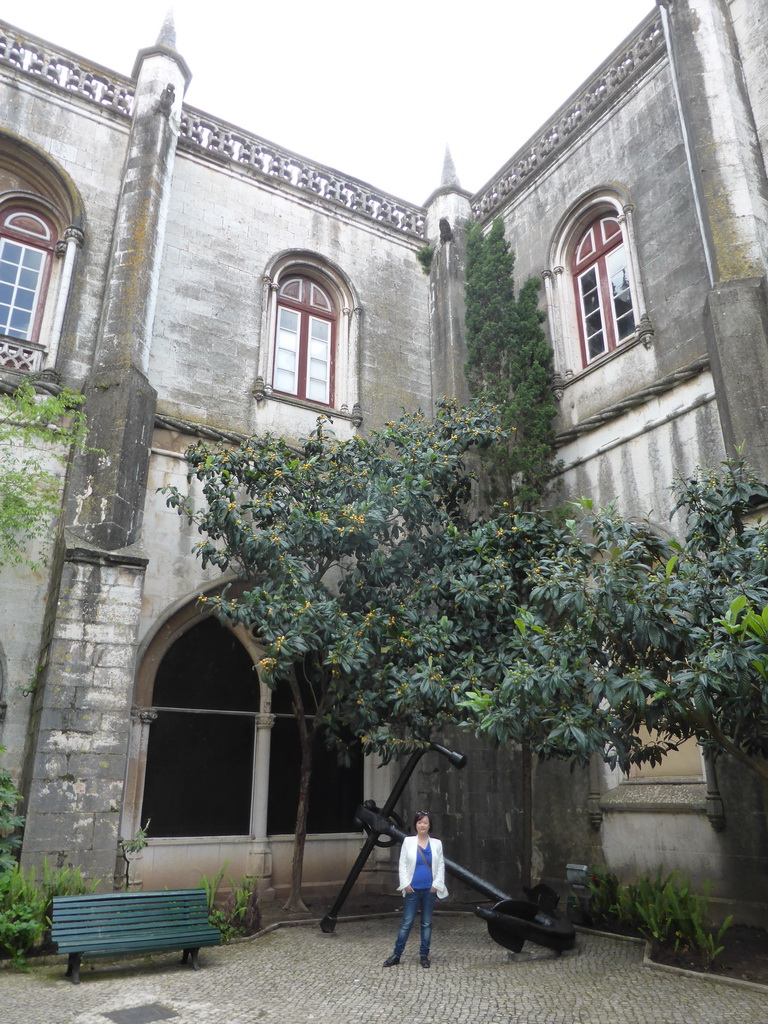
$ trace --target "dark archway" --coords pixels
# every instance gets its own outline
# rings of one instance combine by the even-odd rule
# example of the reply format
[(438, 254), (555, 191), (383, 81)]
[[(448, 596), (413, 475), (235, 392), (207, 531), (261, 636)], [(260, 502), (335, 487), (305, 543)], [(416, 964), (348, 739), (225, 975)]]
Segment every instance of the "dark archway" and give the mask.
[(259, 708), (259, 681), (250, 656), (233, 633), (214, 619), (204, 619), (176, 639), (163, 658), (156, 675), (152, 703), (157, 717), (150, 727), (141, 824), (151, 819), (150, 834), (153, 838), (191, 836), (250, 835), (254, 761), (255, 721)]

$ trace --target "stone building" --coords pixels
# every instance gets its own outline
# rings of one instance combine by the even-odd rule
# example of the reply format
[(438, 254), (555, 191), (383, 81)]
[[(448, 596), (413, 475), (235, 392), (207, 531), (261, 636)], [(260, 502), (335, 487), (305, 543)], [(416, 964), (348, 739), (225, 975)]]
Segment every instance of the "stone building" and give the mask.
[[(447, 393), (463, 395), (463, 244), (468, 221), (501, 218), (517, 256), (517, 278), (540, 275), (555, 363), (564, 494), (619, 501), (627, 514), (651, 511), (659, 530), (669, 530), (670, 482), (701, 464), (714, 465), (741, 443), (758, 471), (768, 474), (768, 302), (767, 297), (768, 14), (760, 0), (669, 0), (661, 4), (476, 196), (463, 190), (449, 160), (436, 191), (418, 208), (267, 142), (183, 103), (190, 74), (168, 23), (126, 78), (14, 28), (0, 24), (0, 379), (6, 391), (31, 374), (41, 390), (66, 385), (84, 390), (90, 425), (90, 451), (71, 459), (53, 559), (38, 573), (5, 567), (0, 574), (2, 741), (25, 798), (24, 863), (77, 861), (107, 885), (115, 870), (118, 838), (153, 820), (138, 874), (146, 887), (193, 884), (227, 860), (231, 873), (260, 875), (267, 890), (286, 887), (290, 861), (290, 795), (296, 769), (289, 711), (253, 680), (258, 645), (202, 616), (196, 596), (223, 583), (190, 554), (196, 538), (157, 492), (168, 483), (186, 487), (185, 448), (198, 437), (231, 441), (269, 429), (294, 439), (310, 431), (319, 411), (331, 411), (337, 436), (352, 436)], [(695, 747), (656, 770), (623, 780), (596, 768), (564, 778), (559, 766), (538, 767), (533, 776), (532, 874), (559, 885), (567, 862), (605, 862), (626, 875), (680, 866), (747, 917), (766, 903), (766, 793), (727, 762), (707, 766)], [(520, 758), (473, 747), (470, 767), (460, 774), (424, 759), (409, 793), (412, 806), (430, 796), (456, 859), (513, 890), (522, 876)], [(365, 764), (341, 775), (328, 763), (319, 778), (340, 797), (318, 801), (307, 850), (307, 881), (333, 889), (343, 877), (360, 844), (347, 810), (363, 795), (383, 802), (392, 776)], [(389, 886), (388, 857), (380, 855), (368, 884)], [(436, 249), (428, 277), (416, 256), (427, 242)]]

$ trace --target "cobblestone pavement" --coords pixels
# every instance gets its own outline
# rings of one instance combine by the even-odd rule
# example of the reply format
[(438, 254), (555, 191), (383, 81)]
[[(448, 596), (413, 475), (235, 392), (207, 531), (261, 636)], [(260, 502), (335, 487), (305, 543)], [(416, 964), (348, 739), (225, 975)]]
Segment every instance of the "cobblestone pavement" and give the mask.
[(642, 968), (643, 945), (595, 935), (579, 935), (577, 949), (560, 957), (529, 943), (517, 959), (490, 940), (483, 924), (472, 915), (436, 914), (431, 970), (420, 968), (416, 931), (399, 966), (383, 970), (383, 960), (391, 953), (398, 917), (339, 922), (333, 935), (324, 935), (317, 926), (283, 927), (259, 938), (201, 952), (199, 973), (180, 966), (178, 954), (155, 955), (138, 960), (97, 961), (83, 969), (81, 985), (74, 986), (64, 978), (64, 958), (53, 958), (25, 973), (0, 970), (0, 1023), (5, 1024), (141, 1024), (168, 1019), (169, 1024), (431, 1024), (723, 1024), (768, 1024), (768, 992)]

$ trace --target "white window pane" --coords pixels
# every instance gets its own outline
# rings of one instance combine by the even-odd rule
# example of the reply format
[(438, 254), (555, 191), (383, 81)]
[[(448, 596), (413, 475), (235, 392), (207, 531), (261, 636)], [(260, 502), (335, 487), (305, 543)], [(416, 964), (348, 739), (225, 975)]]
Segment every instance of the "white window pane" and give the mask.
[(606, 347), (598, 284), (597, 269), (593, 267), (579, 278), (579, 290), (582, 307), (582, 321), (587, 358), (591, 360), (604, 353)]
[(9, 334), (15, 337), (26, 339), (29, 333), (30, 319), (30, 313), (16, 308), (12, 313)]
[(317, 339), (326, 342), (330, 339), (330, 325), (327, 321), (311, 318), (311, 335), (313, 339)]
[(273, 385), (276, 390), (291, 394), (298, 394), (298, 365), (300, 314), (295, 311), (280, 307), (278, 311), (278, 326), (275, 353), (275, 367)]
[(29, 249), (25, 247), (22, 260), (22, 266), (33, 271), (39, 271), (43, 260), (43, 253), (38, 250)]
[(320, 340), (312, 339), (310, 343), (310, 356), (328, 362), (328, 346), (327, 342)]
[(279, 348), (276, 354), (276, 364), (277, 368), (294, 374), (296, 367), (296, 353), (289, 349)]
[(11, 263), (17, 266), (21, 261), (23, 250), (21, 244), (5, 241), (2, 248), (2, 259)]
[(33, 309), (34, 305), (35, 292), (23, 288), (19, 288), (16, 293), (15, 305), (20, 309), (30, 311)]
[(620, 245), (606, 256), (606, 266), (609, 278), (612, 279), (621, 273), (626, 274), (627, 270), (627, 263), (624, 245)]
[(312, 400), (327, 403), (329, 399), (330, 353), (331, 324), (327, 321), (312, 317), (310, 320), (309, 355), (307, 371), (307, 397)]
[(296, 394), (295, 375), (279, 368), (275, 371), (274, 386), (276, 390), (290, 394)]
[(308, 390), (307, 397), (311, 400), (326, 403), (328, 402), (328, 393), (327, 382), (316, 380), (310, 378), (308, 385)]
[(298, 333), (299, 325), (299, 316), (298, 312), (284, 308), (280, 308), (279, 313), (279, 323), (281, 330), (289, 331), (294, 333)]
[(37, 302), (42, 276), (45, 254), (38, 250), (3, 239), (0, 254), (0, 279), (2, 290), (0, 294), (3, 302), (3, 306), (0, 322), (0, 329), (11, 336), (27, 340), (31, 337), (34, 310)]
[(606, 267), (610, 280), (617, 341), (623, 340), (632, 334), (635, 328), (635, 321), (630, 287), (625, 248), (621, 245), (606, 256)]

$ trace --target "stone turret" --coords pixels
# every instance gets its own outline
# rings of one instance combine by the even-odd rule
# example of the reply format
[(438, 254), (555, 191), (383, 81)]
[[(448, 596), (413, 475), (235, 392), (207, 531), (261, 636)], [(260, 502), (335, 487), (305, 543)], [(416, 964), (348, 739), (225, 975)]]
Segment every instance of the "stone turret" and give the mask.
[(450, 150), (446, 147), (440, 186), (431, 194), (426, 203), (425, 239), (433, 251), (430, 269), (431, 351), (433, 394), (435, 400), (445, 395), (466, 401), (469, 396), (463, 369), (466, 359), (465, 316), (465, 286), (466, 228), (472, 217), (469, 192), (461, 188)]

